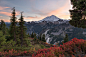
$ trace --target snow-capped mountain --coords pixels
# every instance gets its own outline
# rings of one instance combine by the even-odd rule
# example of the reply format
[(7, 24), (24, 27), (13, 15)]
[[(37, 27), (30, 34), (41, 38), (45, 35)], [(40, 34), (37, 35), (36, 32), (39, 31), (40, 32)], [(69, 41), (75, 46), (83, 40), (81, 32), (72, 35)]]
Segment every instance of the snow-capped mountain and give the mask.
[(52, 23), (56, 23), (60, 24), (65, 23), (70, 20), (66, 20), (56, 17), (55, 15), (51, 15), (51, 16), (46, 17), (43, 19), (42, 20), (29, 22), (30, 23), (41, 23), (45, 22), (50, 23), (51, 22)]
[(54, 15), (50, 15), (52, 16), (49, 16), (39, 21), (40, 22), (44, 21), (53, 22), (61, 20), (63, 20), (59, 18)]

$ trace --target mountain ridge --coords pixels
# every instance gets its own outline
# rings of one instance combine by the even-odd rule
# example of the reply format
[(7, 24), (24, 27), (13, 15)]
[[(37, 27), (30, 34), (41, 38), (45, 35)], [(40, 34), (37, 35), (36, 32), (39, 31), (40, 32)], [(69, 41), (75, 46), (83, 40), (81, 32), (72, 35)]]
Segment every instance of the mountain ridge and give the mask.
[(51, 22), (59, 21), (63, 21), (65, 20), (57, 17), (58, 16), (52, 15), (50, 16), (48, 16), (41, 20), (38, 21), (40, 22), (44, 21)]
[[(69, 40), (70, 40), (75, 37), (79, 39), (82, 38), (82, 39), (86, 39), (86, 35), (85, 37), (86, 33), (86, 29), (78, 28), (71, 25), (70, 24), (68, 20), (64, 21), (65, 20), (58, 19), (58, 21), (50, 22), (45, 21), (39, 22), (38, 23), (33, 21), (31, 22), (27, 22), (24, 24), (27, 28), (27, 31), (26, 32), (30, 34), (32, 33), (32, 32), (37, 34), (38, 35), (43, 34), (43, 33), (47, 34), (45, 35), (46, 37), (46, 42), (52, 44), (54, 44), (58, 42), (59, 43), (61, 43), (65, 36), (65, 34), (68, 34), (69, 38)], [(6, 25), (9, 27), (11, 25), (7, 23)], [(56, 16), (52, 16), (50, 18), (54, 17)], [(45, 32), (46, 32), (47, 33), (45, 33)]]

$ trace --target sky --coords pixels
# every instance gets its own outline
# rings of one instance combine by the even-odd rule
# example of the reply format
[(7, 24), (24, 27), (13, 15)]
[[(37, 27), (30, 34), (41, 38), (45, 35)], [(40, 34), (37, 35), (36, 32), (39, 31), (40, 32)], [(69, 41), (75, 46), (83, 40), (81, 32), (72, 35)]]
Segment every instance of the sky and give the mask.
[(30, 21), (36, 21), (41, 20), (48, 16), (54, 15), (58, 17), (59, 18), (64, 19), (68, 19), (66, 20), (70, 19), (70, 14), (69, 10), (73, 8), (72, 7), (70, 0), (0, 0), (0, 20), (4, 20), (6, 22), (10, 22), (11, 12), (12, 14), (12, 8), (15, 7), (17, 20), (20, 18), (20, 13), (23, 11), (24, 20), (27, 22)]

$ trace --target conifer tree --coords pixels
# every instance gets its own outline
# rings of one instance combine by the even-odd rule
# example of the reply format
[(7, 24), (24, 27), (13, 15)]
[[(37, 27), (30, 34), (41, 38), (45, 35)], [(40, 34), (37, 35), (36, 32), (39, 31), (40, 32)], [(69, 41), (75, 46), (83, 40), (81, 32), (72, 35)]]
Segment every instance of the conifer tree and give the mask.
[(76, 27), (79, 27), (86, 28), (86, 0), (71, 0), (71, 4), (74, 6), (72, 8), (74, 9), (70, 10), (70, 15), (71, 13), (70, 18), (71, 16), (70, 24)]
[(30, 34), (28, 32), (28, 37), (30, 37)]
[(36, 33), (34, 33), (34, 36), (33, 39), (36, 35)]
[(4, 23), (4, 22), (5, 21), (1, 20), (1, 25), (0, 23), (1, 31)]
[(2, 19), (1, 21), (1, 26), (0, 26), (3, 33), (4, 36), (6, 33), (6, 26), (4, 21)]
[(16, 30), (17, 28), (16, 33), (16, 41), (17, 39), (16, 43), (19, 47), (21, 45), (20, 36), (20, 30), (19, 26), (16, 26)]
[(45, 34), (43, 34), (42, 39), (43, 42), (46, 42), (45, 38)]
[(34, 37), (33, 37), (36, 42), (37, 39), (36, 32), (35, 34), (34, 32)]
[(14, 40), (16, 43), (16, 26), (17, 22), (16, 21), (17, 17), (16, 19), (15, 7), (11, 10), (13, 10), (12, 15), (10, 21), (11, 21), (10, 30), (9, 32), (11, 37), (10, 38)]
[(39, 37), (38, 35), (38, 39), (41, 40), (42, 40), (41, 37), (41, 33)]
[(34, 38), (34, 35), (32, 31), (31, 38)]
[(64, 39), (64, 43), (68, 42), (68, 35), (66, 34)]
[(19, 20), (19, 35), (20, 33), (19, 37), (21, 41), (21, 47), (23, 45), (26, 34), (26, 30), (24, 24), (25, 24), (22, 14), (24, 12), (21, 12), (21, 16)]
[(33, 40), (36, 41), (37, 39), (37, 37), (35, 35)]

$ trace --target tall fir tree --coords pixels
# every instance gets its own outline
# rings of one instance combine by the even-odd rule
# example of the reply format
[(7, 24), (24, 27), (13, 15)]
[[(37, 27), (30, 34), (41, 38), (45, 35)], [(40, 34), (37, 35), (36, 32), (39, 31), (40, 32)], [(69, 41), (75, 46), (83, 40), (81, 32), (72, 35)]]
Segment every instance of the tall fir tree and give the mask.
[(2, 19), (0, 23), (1, 23), (0, 26), (1, 31), (2, 29), (2, 25), (3, 27), (4, 21)]
[(13, 39), (16, 43), (16, 28), (17, 20), (16, 22), (17, 17), (16, 19), (15, 7), (11, 10), (13, 10), (12, 15), (10, 20), (11, 22), (10, 28), (9, 32), (11, 37), (9, 38)]
[(43, 34), (42, 37), (42, 41), (45, 42), (46, 42), (45, 38), (45, 34)]
[(68, 35), (66, 34), (64, 39), (64, 43), (68, 42)]
[(0, 25), (2, 26), (0, 26), (4, 36), (6, 33), (6, 25), (4, 21), (2, 20), (1, 19), (1, 24)]
[(86, 28), (86, 0), (71, 0), (71, 4), (74, 6), (72, 8), (74, 9), (70, 10), (70, 12), (71, 16), (70, 14), (71, 20), (69, 22), (70, 24), (76, 27), (79, 27)]
[(35, 34), (34, 32), (34, 37), (33, 37), (36, 42), (37, 39), (36, 32)]
[(31, 38), (34, 38), (34, 33), (32, 31)]
[(43, 40), (41, 38), (41, 33), (38, 37), (39, 40)]
[(19, 20), (19, 36), (21, 43), (21, 47), (23, 45), (26, 34), (26, 30), (24, 24), (25, 24), (22, 14), (24, 12), (21, 12), (21, 16)]

